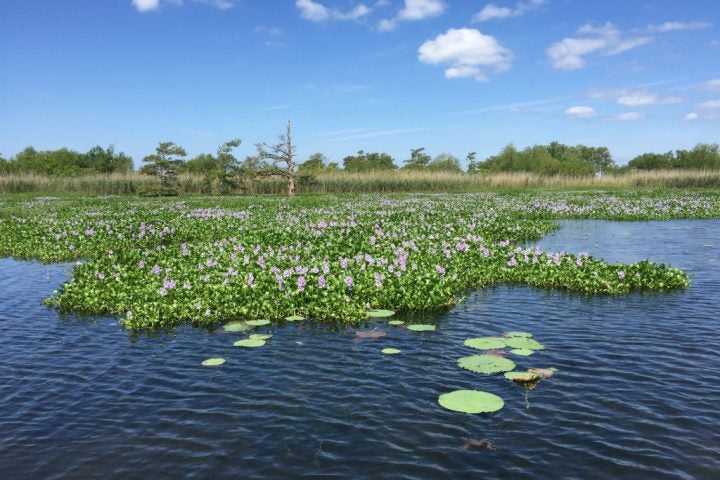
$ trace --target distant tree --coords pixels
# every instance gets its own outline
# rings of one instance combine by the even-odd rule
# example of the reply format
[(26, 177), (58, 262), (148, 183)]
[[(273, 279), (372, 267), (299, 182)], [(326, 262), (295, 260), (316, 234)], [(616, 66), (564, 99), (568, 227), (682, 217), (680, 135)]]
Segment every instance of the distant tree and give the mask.
[(165, 193), (169, 193), (173, 191), (177, 180), (177, 175), (178, 169), (183, 163), (182, 157), (187, 155), (186, 151), (181, 147), (171, 142), (161, 142), (156, 149), (156, 153), (144, 157), (142, 161), (146, 164), (140, 172), (157, 176), (160, 182), (161, 188)]
[(467, 172), (470, 173), (477, 173), (476, 151), (471, 151), (473, 152), (469, 152), (466, 156), (467, 168)]
[(427, 170), (433, 171), (456, 172), (462, 172), (462, 170), (459, 159), (452, 155), (447, 153), (443, 153), (436, 156), (427, 166)]
[(628, 167), (640, 170), (645, 170), (668, 169), (673, 167), (673, 162), (675, 158), (673, 152), (668, 152), (664, 154), (646, 153), (637, 156), (628, 162)]
[(696, 145), (691, 151), (676, 151), (676, 168), (693, 169), (720, 169), (720, 146), (717, 144), (701, 144)]
[(235, 148), (239, 147), (241, 143), (241, 139), (233, 139), (224, 143), (218, 147), (216, 161), (216, 168), (212, 173), (217, 179), (220, 185), (220, 193), (225, 194), (229, 193), (236, 184), (239, 165), (238, 159), (234, 156), (232, 152)]
[(1, 156), (0, 157), (0, 174), (3, 174), (10, 173), (12, 169), (12, 163), (7, 160)]
[(410, 158), (404, 161), (403, 169), (412, 170), (422, 170), (426, 169), (429, 165), (432, 159), (430, 155), (426, 153), (424, 146), (419, 148), (411, 149)]
[(304, 174), (316, 174), (321, 173), (326, 170), (326, 166), (327, 158), (323, 154), (318, 152), (313, 154), (302, 164), (298, 165), (298, 172)]
[(366, 153), (361, 149), (355, 156), (348, 156), (343, 159), (343, 163), (345, 171), (353, 173), (374, 171), (393, 170), (397, 168), (394, 162), (393, 157), (386, 153)]
[(196, 156), (180, 165), (179, 164), (178, 173), (206, 174), (208, 172), (218, 170), (218, 162), (216, 157), (211, 154), (204, 153)]
[(114, 146), (110, 145), (108, 148), (104, 149), (98, 145), (86, 152), (81, 159), (83, 170), (92, 173), (111, 173), (116, 172), (123, 173), (128, 172), (133, 170), (133, 163), (132, 158), (128, 156), (123, 152), (115, 153)]
[(264, 143), (256, 144), (259, 159), (267, 159), (271, 161), (276, 168), (275, 173), (286, 178), (287, 182), (287, 186), (288, 196), (293, 197), (295, 194), (295, 168), (296, 170), (295, 158), (296, 152), (295, 147), (292, 143), (291, 130), (291, 123), (289, 120), (287, 124), (286, 135), (279, 135), (279, 143), (272, 145)]

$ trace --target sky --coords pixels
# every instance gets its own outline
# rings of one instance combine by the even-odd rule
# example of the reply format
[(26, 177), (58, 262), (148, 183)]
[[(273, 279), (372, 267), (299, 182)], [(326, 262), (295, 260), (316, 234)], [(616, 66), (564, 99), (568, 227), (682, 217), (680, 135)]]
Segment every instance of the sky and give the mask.
[(236, 137), (242, 140), (237, 156), (251, 155), (257, 142), (273, 143), (291, 119), (300, 161), (319, 151), (336, 163), (359, 150), (390, 153), (400, 165), (414, 148), (425, 147), (429, 154), (450, 153), (462, 159), (472, 150), (482, 160), (511, 142), (520, 148), (552, 141), (608, 147), (619, 165), (644, 152), (660, 152), (720, 141), (720, 0), (492, 0), (0, 0), (0, 155), (9, 158), (30, 144), (37, 149), (70, 148), (84, 152), (95, 145), (112, 146), (132, 156), (137, 166), (162, 141), (172, 141), (185, 148), (190, 156), (215, 152), (219, 144)]

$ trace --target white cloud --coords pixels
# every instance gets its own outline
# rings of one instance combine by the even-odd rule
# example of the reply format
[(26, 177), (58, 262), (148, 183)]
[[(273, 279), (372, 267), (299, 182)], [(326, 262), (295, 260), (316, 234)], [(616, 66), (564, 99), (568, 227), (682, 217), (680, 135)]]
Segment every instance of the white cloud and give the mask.
[(583, 68), (586, 64), (584, 56), (594, 53), (605, 55), (616, 55), (651, 42), (653, 38), (648, 36), (632, 37), (626, 36), (611, 23), (597, 27), (590, 25), (584, 25), (577, 31), (579, 37), (564, 39), (551, 45), (547, 50), (547, 54), (554, 68), (568, 70)]
[(619, 97), (617, 102), (621, 105), (630, 106), (642, 106), (679, 103), (683, 100), (678, 97), (665, 97), (643, 90), (630, 92)]
[(689, 113), (684, 117), (685, 122), (686, 121), (693, 121), (698, 119), (699, 117), (699, 115), (697, 113), (693, 112)]
[(634, 112), (625, 112), (613, 117), (614, 120), (621, 121), (634, 121), (639, 120), (645, 116), (645, 114), (644, 113)]
[(709, 81), (704, 85), (704, 88), (710, 90), (720, 90), (720, 78), (716, 78)]
[(588, 106), (572, 106), (565, 110), (566, 115), (572, 118), (587, 118), (592, 117), (596, 115), (596, 111), (592, 107)]
[(339, 20), (357, 20), (369, 14), (371, 9), (362, 3), (357, 5), (349, 11), (345, 12), (335, 9), (329, 8), (318, 2), (311, 0), (296, 0), (295, 4), (300, 13), (303, 18), (312, 21), (320, 22), (332, 19)]
[(142, 12), (154, 10), (158, 8), (161, 0), (132, 0), (132, 4), (137, 10)]
[(720, 108), (720, 100), (709, 100), (711, 101), (707, 101), (700, 103), (696, 104), (697, 109), (698, 108), (705, 109), (716, 109)]
[(647, 30), (648, 32), (659, 33), (664, 33), (672, 31), (685, 30), (693, 30), (702, 29), (710, 27), (713, 24), (709, 22), (687, 22), (671, 21), (656, 25), (648, 25)]
[(500, 7), (492, 3), (488, 4), (484, 7), (472, 17), (472, 22), (481, 22), (493, 19), (501, 19), (520, 16), (528, 12), (539, 8), (543, 5), (547, 3), (547, 0), (530, 0), (517, 2), (514, 7)]
[(508, 49), (502, 46), (493, 36), (485, 35), (475, 29), (465, 28), (455, 29), (451, 28), (443, 34), (438, 35), (435, 39), (424, 42), (418, 49), (418, 58), (421, 62), (433, 65), (447, 65), (445, 72), (445, 78), (473, 78), (478, 81), (487, 81), (486, 70), (501, 71), (509, 69), (513, 58), (513, 53)]
[(441, 0), (404, 0), (404, 6), (395, 17), (380, 20), (378, 24), (378, 30), (383, 31), (390, 31), (395, 29), (400, 21), (415, 21), (440, 15), (445, 12), (446, 4)]

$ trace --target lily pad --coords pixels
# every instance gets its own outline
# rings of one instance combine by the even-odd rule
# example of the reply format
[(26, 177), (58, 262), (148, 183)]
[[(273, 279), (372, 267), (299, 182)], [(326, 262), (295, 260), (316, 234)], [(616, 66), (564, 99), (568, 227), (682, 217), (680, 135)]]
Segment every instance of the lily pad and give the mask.
[(465, 340), (464, 345), (475, 349), (482, 350), (490, 350), (501, 349), (505, 347), (505, 342), (501, 339), (497, 337), (482, 337), (478, 338), (472, 338)]
[(246, 322), (242, 321), (232, 321), (227, 323), (223, 327), (223, 329), (228, 332), (242, 332), (248, 330), (250, 327)]
[(515, 368), (515, 364), (513, 361), (503, 357), (492, 355), (472, 355), (474, 356), (463, 357), (458, 360), (458, 364), (461, 368), (478, 373), (489, 374), (511, 371)]
[(511, 331), (503, 334), (506, 337), (524, 337), (528, 338), (533, 336), (531, 333), (518, 331)]
[(407, 328), (409, 330), (418, 332), (427, 331), (433, 331), (437, 330), (435, 325), (425, 324), (414, 324), (412, 325), (408, 325)]
[(209, 358), (200, 363), (204, 366), (216, 366), (221, 365), (226, 362), (224, 358)]
[(389, 310), (380, 309), (376, 310), (372, 310), (368, 312), (367, 313), (368, 317), (377, 318), (381, 318), (393, 316), (396, 312)]
[(397, 354), (401, 353), (401, 350), (394, 348), (386, 348), (382, 349), (382, 351), (383, 354)]
[(232, 345), (239, 347), (247, 347), (252, 348), (264, 346), (267, 342), (265, 340), (259, 339), (249, 338), (237, 341)]
[(249, 334), (249, 339), (256, 340), (266, 340), (272, 337), (274, 335), (270, 334), (251, 334), (250, 336)]
[(403, 323), (405, 322), (398, 320), (392, 320), (387, 322), (389, 323), (387, 324), (397, 326), (405, 324)]
[(509, 352), (519, 356), (527, 356), (531, 355), (536, 352), (534, 351), (536, 350), (526, 349), (513, 349)]
[(466, 413), (476, 414), (477, 413), (488, 413), (497, 411), (503, 408), (504, 404), (503, 399), (496, 395), (486, 392), (474, 390), (459, 390), (443, 394), (438, 397), (438, 403), (443, 407), (449, 410)]
[(255, 320), (251, 320), (247, 321), (247, 325), (254, 326), (263, 326), (267, 325), (271, 323), (270, 320), (264, 319), (259, 319)]
[(285, 320), (289, 322), (293, 322), (305, 320), (305, 317), (304, 317), (297, 315), (290, 315), (292, 316), (285, 317)]
[(544, 350), (544, 346), (540, 343), (533, 339), (525, 337), (508, 337), (505, 341), (506, 345), (514, 349)]
[(504, 375), (506, 379), (511, 380), (518, 383), (529, 383), (534, 382), (540, 380), (540, 376), (534, 373), (530, 372), (522, 372), (512, 371), (510, 372), (506, 372)]

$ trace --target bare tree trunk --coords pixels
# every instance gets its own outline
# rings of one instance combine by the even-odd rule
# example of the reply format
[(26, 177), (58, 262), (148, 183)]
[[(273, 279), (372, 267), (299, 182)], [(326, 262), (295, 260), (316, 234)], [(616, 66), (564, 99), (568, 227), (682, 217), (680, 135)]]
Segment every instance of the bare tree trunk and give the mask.
[(288, 119), (286, 140), (287, 142), (287, 165), (288, 187), (288, 196), (292, 198), (295, 194), (295, 170), (294, 157), (294, 153), (291, 140), (291, 121)]

